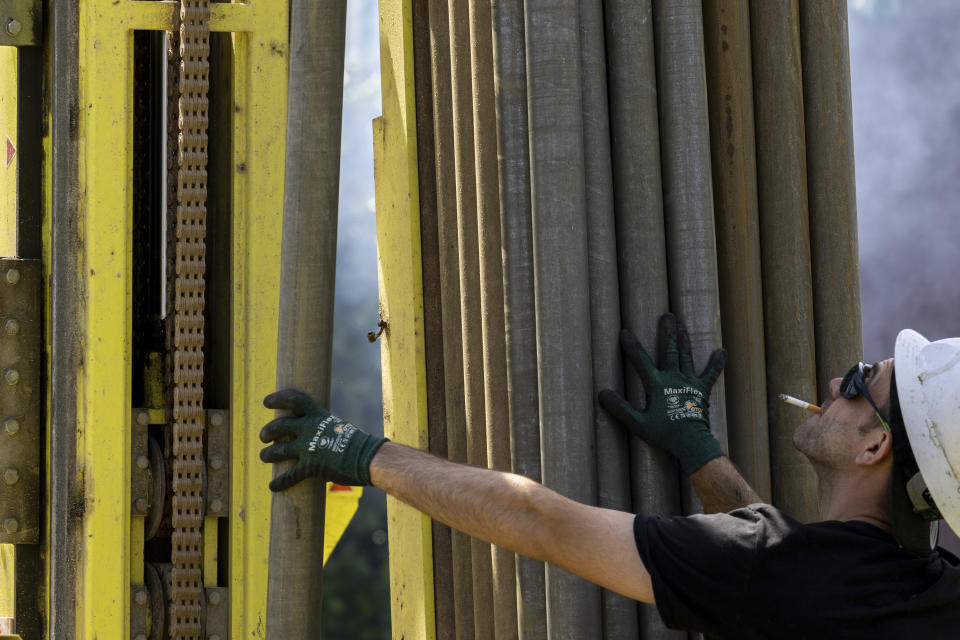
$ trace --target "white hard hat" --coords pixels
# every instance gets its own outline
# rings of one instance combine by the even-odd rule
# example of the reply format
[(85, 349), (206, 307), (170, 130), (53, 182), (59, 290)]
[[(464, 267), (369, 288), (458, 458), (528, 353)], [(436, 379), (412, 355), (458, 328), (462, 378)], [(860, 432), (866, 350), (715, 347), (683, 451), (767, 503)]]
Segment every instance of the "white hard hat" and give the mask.
[[(960, 337), (930, 342), (916, 332), (908, 329), (900, 332), (896, 341), (894, 357), (896, 388), (904, 424), (911, 448), (926, 488), (943, 517), (955, 531), (960, 531), (960, 415)], [(924, 489), (915, 480), (909, 490), (916, 504), (916, 495)]]

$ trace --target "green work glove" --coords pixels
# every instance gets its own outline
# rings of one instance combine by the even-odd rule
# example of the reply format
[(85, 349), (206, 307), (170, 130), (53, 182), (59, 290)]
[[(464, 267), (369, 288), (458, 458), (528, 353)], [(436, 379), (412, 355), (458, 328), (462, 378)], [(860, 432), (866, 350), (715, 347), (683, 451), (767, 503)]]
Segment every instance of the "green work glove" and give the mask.
[(705, 369), (699, 376), (695, 375), (689, 336), (683, 324), (672, 314), (664, 314), (660, 319), (658, 327), (658, 368), (635, 336), (625, 329), (621, 334), (621, 347), (640, 376), (646, 393), (646, 408), (641, 412), (611, 389), (605, 389), (599, 393), (600, 404), (634, 434), (676, 456), (687, 474), (692, 474), (712, 459), (723, 454), (722, 448), (709, 429), (709, 394), (726, 361), (726, 353), (722, 348), (713, 352)]
[(315, 474), (337, 484), (356, 486), (370, 485), (370, 462), (379, 448), (388, 439), (371, 435), (333, 415), (313, 401), (307, 394), (293, 389), (286, 389), (268, 395), (264, 400), (266, 408), (290, 411), (292, 416), (276, 418), (263, 427), (259, 438), (265, 443), (274, 442), (260, 451), (261, 461), (273, 463), (285, 460), (296, 460), (294, 467), (270, 481), (269, 488), (273, 491), (282, 491)]

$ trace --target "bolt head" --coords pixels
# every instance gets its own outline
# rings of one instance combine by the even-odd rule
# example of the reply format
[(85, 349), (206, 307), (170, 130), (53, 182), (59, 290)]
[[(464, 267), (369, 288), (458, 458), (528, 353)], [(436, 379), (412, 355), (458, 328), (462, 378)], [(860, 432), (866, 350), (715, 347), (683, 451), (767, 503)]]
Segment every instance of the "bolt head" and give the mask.
[(4, 377), (8, 385), (12, 386), (18, 384), (20, 380), (20, 376), (19, 371), (13, 368), (9, 368), (4, 373)]
[(219, 591), (213, 590), (208, 592), (208, 603), (215, 606), (220, 604), (221, 600), (221, 595)]
[(137, 424), (141, 426), (145, 426), (149, 424), (149, 413), (146, 411), (138, 411), (136, 416), (136, 420)]
[(145, 456), (142, 455), (137, 457), (136, 462), (136, 466), (141, 470), (145, 470), (149, 468), (149, 459)]
[[(12, 268), (7, 270), (5, 277), (7, 283), (13, 285), (17, 284), (20, 280), (21, 275), (18, 269)], [(8, 23), (7, 27), (8, 33), (10, 29), (10, 23)], [(12, 20), (9, 22), (15, 22), (19, 25), (20, 24), (16, 20)]]
[(13, 467), (9, 467), (4, 471), (3, 476), (4, 481), (7, 485), (11, 486), (17, 483), (19, 479), (19, 473), (17, 469)]
[(20, 325), (19, 321), (13, 318), (11, 318), (6, 321), (4, 325), (4, 329), (7, 335), (12, 337), (18, 335), (20, 331)]
[(22, 24), (18, 20), (14, 19), (10, 19), (6, 25), (6, 30), (9, 35), (14, 36), (18, 36), (22, 29)]
[(4, 520), (3, 525), (4, 530), (9, 534), (15, 534), (19, 529), (19, 523), (17, 519), (13, 517), (11, 517)]
[(147, 499), (143, 497), (138, 497), (135, 501), (134, 505), (137, 511), (141, 513), (146, 512), (149, 506)]
[(219, 412), (211, 412), (209, 417), (211, 426), (218, 427), (222, 425), (224, 420), (223, 418), (223, 414)]
[(4, 421), (4, 428), (8, 435), (12, 436), (18, 433), (20, 429), (20, 424), (18, 420), (14, 418), (9, 418)]
[(209, 464), (211, 468), (215, 470), (221, 469), (223, 465), (223, 461), (221, 457), (217, 455), (211, 455)]
[(145, 589), (138, 589), (134, 596), (136, 604), (142, 606), (146, 604), (148, 600), (148, 595)]
[(210, 508), (213, 513), (220, 513), (223, 508), (223, 504), (222, 500), (218, 498), (214, 498), (210, 504)]

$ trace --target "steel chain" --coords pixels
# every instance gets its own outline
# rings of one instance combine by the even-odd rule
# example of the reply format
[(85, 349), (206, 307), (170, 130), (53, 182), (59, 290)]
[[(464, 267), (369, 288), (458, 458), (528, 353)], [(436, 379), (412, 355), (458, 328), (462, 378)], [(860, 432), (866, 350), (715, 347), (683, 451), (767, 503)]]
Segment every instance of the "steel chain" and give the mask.
[(203, 357), (204, 335), (208, 101), (209, 79), (209, 0), (180, 0), (179, 87), (178, 97), (179, 117), (175, 267), (173, 361), (173, 462), (171, 616), (170, 635), (175, 640), (202, 640), (203, 580), (203, 522), (204, 510), (203, 487)]

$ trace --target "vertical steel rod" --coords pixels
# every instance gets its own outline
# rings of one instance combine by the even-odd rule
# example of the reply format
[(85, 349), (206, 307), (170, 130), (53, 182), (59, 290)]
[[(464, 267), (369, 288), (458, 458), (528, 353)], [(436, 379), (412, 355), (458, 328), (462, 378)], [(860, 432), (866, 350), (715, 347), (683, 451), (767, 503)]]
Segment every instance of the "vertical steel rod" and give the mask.
[(820, 403), (829, 397), (829, 382), (863, 357), (857, 224), (847, 6), (845, 0), (829, 3), (801, 0), (800, 9), (806, 149), (816, 343), (817, 385)]
[[(721, 334), (710, 156), (710, 147), (703, 36), (701, 0), (659, 0), (654, 2), (654, 27), (656, 36), (664, 210), (668, 256), (671, 309), (685, 322), (690, 334), (695, 364), (705, 366), (711, 352), (721, 344)], [(713, 388), (710, 400), (711, 429), (726, 451), (727, 443), (724, 381), (722, 375)], [(682, 494), (686, 513), (700, 510), (699, 502), (688, 486)]]
[[(508, 394), (507, 387), (504, 301), (497, 147), (496, 99), (494, 87), (494, 73), (491, 6), (490, 0), (469, 0), (470, 35), (472, 70), (474, 141), (477, 188), (477, 219), (479, 239), (481, 324), (483, 341), (484, 389), (488, 466), (503, 471), (511, 471)], [(496, 639), (507, 640), (518, 637), (515, 553), (504, 548), (492, 546), (493, 613)]]
[(766, 500), (770, 500), (770, 478), (761, 268), (757, 195), (752, 81), (750, 47), (749, 7), (747, 0), (717, 0), (704, 3), (704, 23), (710, 115), (711, 149), (723, 341), (729, 355), (725, 370), (729, 448), (730, 456), (743, 472), (745, 478)]
[[(334, 300), (346, 2), (319, 3), (294, 1), (291, 8), (290, 68), (278, 345), (277, 388), (293, 386), (306, 392), (325, 405), (329, 402)], [(325, 482), (316, 477), (272, 497), (267, 614), (267, 631), (270, 637), (288, 638), (320, 637), (321, 627), (317, 607), (321, 600)], [(274, 465), (274, 476), (289, 469), (290, 463)]]
[[(451, 460), (467, 463), (466, 418), (464, 407), (464, 378), (458, 243), (456, 177), (455, 165), (449, 21), (447, 2), (429, 2), (433, 99), (434, 130), (441, 295), (441, 313), (443, 329), (443, 351), (447, 432), (447, 455)], [(466, 534), (452, 529), (451, 536), (455, 630), (457, 640), (474, 639), (471, 540)]]
[[(530, 188), (530, 171), (527, 118), (527, 86), (523, 3), (509, 0), (492, 0), (492, 8), (500, 199), (507, 359), (508, 400), (513, 472), (541, 481), (537, 359)], [(519, 554), (516, 558), (518, 626), (520, 637), (526, 640), (545, 640), (547, 636), (544, 564)]]
[[(579, 2), (573, 1), (527, 0), (525, 14), (532, 201), (542, 463), (543, 483), (570, 498), (592, 505), (596, 502), (595, 439), (593, 431), (593, 388), (590, 344), (582, 338), (590, 334), (589, 291), (585, 208), (579, 25)], [(551, 640), (601, 637), (600, 589), (549, 564), (546, 568), (548, 633)]]
[[(610, 0), (604, 4), (605, 13), (612, 157), (622, 327), (631, 331), (649, 348), (654, 346), (658, 318), (669, 306), (661, 182), (658, 107), (652, 8), (650, 0)], [(670, 455), (634, 437), (630, 439), (630, 448), (633, 509), (639, 513), (670, 515), (680, 513), (678, 466)], [(678, 638), (684, 634), (666, 628), (653, 605), (640, 605), (639, 618), (641, 637), (659, 640)], [(636, 407), (644, 406), (645, 393), (638, 376), (628, 365), (625, 369), (625, 395)]]
[(802, 521), (816, 520), (818, 513), (816, 480), (812, 467), (793, 446), (792, 433), (803, 416), (795, 409), (775, 400), (777, 393), (787, 393), (807, 400), (816, 395), (816, 375), (810, 241), (807, 205), (807, 190), (798, 5), (796, 0), (786, 2), (751, 1), (750, 9), (757, 157), (757, 171), (764, 300), (764, 315), (772, 495), (774, 504)]
[[(476, 168), (474, 149), (473, 104), (471, 71), (470, 30), (468, 0), (450, 0), (449, 5), (455, 161), (457, 186), (461, 304), (465, 390), (464, 400), (467, 432), (467, 457), (470, 464), (484, 467), (488, 466), (485, 417), (482, 321), (481, 320), (479, 245), (477, 207)], [(491, 547), (487, 542), (471, 539), (475, 637), (479, 640), (494, 638), (492, 568)]]
[[(433, 122), (434, 98), (432, 79), (430, 20), (428, 0), (415, 0), (412, 9), (412, 25), (414, 49), (414, 72), (417, 133), (417, 147), (423, 302), (428, 438), (430, 452), (441, 457), (448, 457), (444, 355), (442, 313), (442, 294), (437, 179), (437, 168)], [(437, 640), (454, 640), (456, 624), (453, 581), (451, 528), (435, 520), (431, 522), (433, 567), (434, 615)]]
[[(594, 391), (611, 388), (623, 394), (623, 363), (620, 355), (619, 336), (621, 326), (610, 134), (603, 6), (599, 0), (580, 0), (581, 65), (586, 210), (588, 229), (588, 258)], [(596, 404), (594, 408), (596, 437), (598, 506), (624, 511), (631, 509), (629, 446), (628, 434), (619, 423)], [(601, 593), (603, 637), (609, 639), (638, 637), (637, 602), (604, 589)]]

